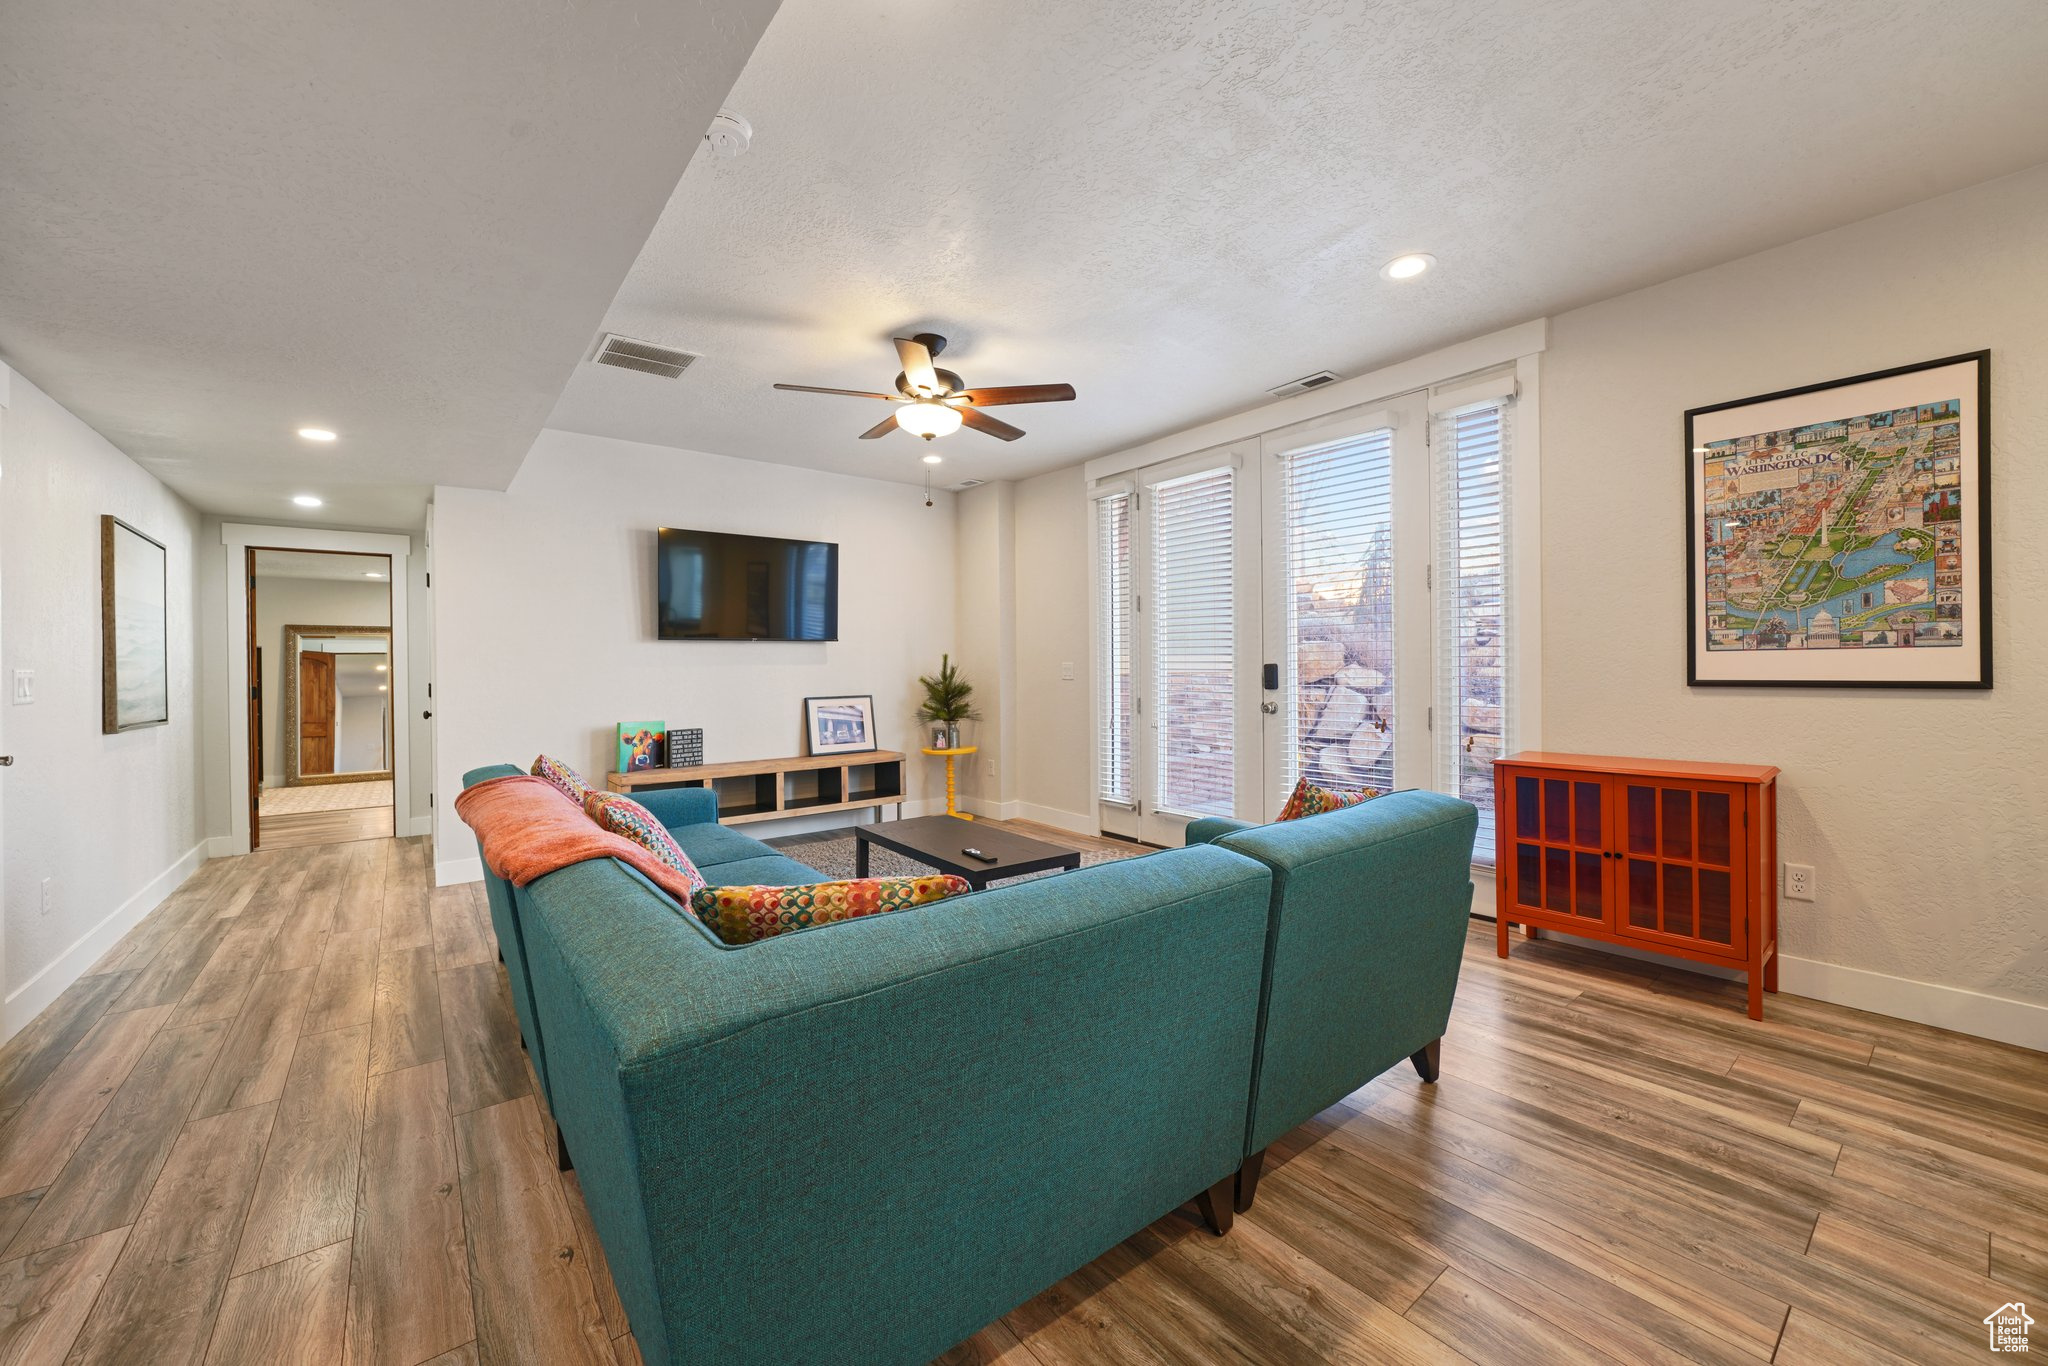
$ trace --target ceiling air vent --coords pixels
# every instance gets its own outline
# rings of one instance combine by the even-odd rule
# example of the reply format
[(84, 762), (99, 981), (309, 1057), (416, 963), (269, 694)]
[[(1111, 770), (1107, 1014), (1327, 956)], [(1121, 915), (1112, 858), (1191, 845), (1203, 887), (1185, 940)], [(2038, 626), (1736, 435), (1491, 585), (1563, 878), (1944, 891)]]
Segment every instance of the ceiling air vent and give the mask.
[(1285, 398), (1336, 382), (1340, 377), (1333, 372), (1326, 370), (1303, 377), (1269, 390), (1271, 396)]
[(945, 486), (948, 491), (962, 492), (980, 486), (987, 481), (976, 478), (970, 478), (951, 485)]
[(616, 334), (605, 334), (600, 341), (594, 359), (596, 363), (617, 367), (671, 379), (679, 377), (698, 356), (678, 350), (622, 337)]

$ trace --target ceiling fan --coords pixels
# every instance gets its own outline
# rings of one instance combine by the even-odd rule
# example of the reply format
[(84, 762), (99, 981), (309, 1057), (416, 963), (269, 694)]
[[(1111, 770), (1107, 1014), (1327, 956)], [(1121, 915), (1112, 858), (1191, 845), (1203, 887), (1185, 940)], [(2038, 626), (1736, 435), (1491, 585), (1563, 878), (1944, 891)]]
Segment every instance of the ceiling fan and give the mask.
[(970, 389), (954, 371), (934, 367), (933, 360), (947, 346), (944, 336), (922, 332), (913, 337), (893, 339), (903, 368), (895, 380), (895, 394), (777, 383), (773, 387), (780, 390), (852, 396), (900, 404), (890, 416), (861, 435), (861, 439), (875, 439), (900, 428), (928, 441), (966, 426), (1010, 442), (1025, 434), (1021, 429), (979, 410), (984, 407), (1008, 404), (1070, 401), (1077, 393), (1069, 383)]

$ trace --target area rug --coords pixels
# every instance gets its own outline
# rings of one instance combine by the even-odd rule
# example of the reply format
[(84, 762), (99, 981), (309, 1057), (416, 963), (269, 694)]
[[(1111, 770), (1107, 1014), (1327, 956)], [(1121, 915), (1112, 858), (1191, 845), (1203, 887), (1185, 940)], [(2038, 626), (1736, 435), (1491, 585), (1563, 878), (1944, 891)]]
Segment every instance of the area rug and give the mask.
[[(824, 831), (817, 833), (784, 837), (765, 841), (781, 852), (833, 879), (849, 879), (855, 876), (855, 840), (848, 831)], [(871, 845), (869, 869), (871, 876), (885, 877), (926, 875), (933, 871), (929, 866), (887, 849)], [(1081, 855), (1083, 867), (1127, 857), (1119, 852), (1103, 850), (1084, 850)], [(996, 880), (991, 886), (1055, 875), (1058, 870)], [(1133, 853), (1145, 852), (1134, 847)]]
[(391, 780), (349, 783), (321, 784), (294, 787), (262, 788), (259, 797), (259, 814), (264, 815), (283, 815), (345, 810), (391, 805), (394, 799)]

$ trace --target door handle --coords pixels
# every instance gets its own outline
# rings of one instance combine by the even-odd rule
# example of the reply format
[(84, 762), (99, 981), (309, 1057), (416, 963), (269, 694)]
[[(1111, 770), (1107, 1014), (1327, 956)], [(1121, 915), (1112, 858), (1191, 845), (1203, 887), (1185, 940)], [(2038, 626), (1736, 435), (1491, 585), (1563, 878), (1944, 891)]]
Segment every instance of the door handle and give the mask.
[(13, 755), (0, 755), (0, 767), (9, 767), (13, 765), (14, 759)]
[(1279, 709), (1277, 701), (1265, 701), (1261, 703), (1261, 711), (1266, 714), (1271, 715), (1276, 715)]
[(431, 720), (433, 715), (432, 710), (423, 710), (422, 715), (422, 720)]

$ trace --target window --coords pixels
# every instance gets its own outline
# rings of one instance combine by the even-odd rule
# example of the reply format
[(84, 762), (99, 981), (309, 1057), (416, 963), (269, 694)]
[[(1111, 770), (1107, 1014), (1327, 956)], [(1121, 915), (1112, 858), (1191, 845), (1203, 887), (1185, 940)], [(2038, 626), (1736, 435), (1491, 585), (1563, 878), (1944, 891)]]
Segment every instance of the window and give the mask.
[(1508, 461), (1510, 400), (1499, 400), (1440, 414), (1433, 439), (1438, 520), (1434, 581), (1438, 654), (1434, 733), (1439, 786), (1480, 807), (1480, 827), (1474, 854), (1475, 864), (1492, 867), (1494, 843), (1493, 761), (1506, 751), (1509, 713), (1508, 670), (1513, 625), (1508, 607)]
[(1282, 698), (1283, 787), (1301, 777), (1333, 789), (1394, 790), (1394, 565), (1393, 431), (1384, 429), (1283, 453), (1281, 479), (1285, 630), (1282, 665), (1289, 672)]
[(1153, 663), (1150, 693), (1156, 729), (1156, 799), (1159, 809), (1186, 816), (1234, 814), (1236, 786), (1235, 679), (1236, 662), (1234, 470), (1220, 467), (1155, 484), (1151, 490)]
[(1134, 802), (1132, 778), (1134, 684), (1131, 579), (1131, 495), (1126, 491), (1102, 497), (1096, 500), (1098, 572), (1098, 796), (1101, 801), (1130, 805)]

